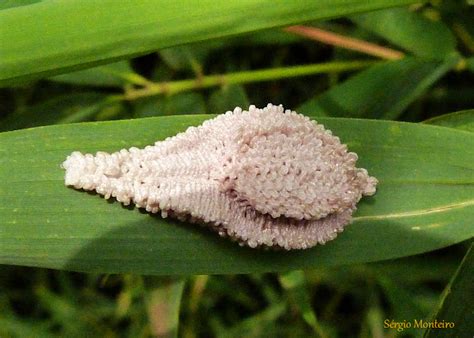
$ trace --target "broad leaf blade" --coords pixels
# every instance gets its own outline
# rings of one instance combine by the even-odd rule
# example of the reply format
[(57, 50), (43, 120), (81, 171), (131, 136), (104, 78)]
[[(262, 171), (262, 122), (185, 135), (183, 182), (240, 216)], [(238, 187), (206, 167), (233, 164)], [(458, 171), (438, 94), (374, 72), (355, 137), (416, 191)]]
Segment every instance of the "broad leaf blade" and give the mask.
[(368, 2), (340, 0), (326, 1), (289, 1), (276, 3), (270, 0), (213, 1), (209, 0), (200, 1), (184, 0), (171, 1), (155, 0), (140, 0), (129, 2), (109, 0), (98, 1), (70, 0), (62, 2), (59, 6), (55, 1), (45, 1), (0, 11), (0, 56), (0, 84), (6, 84), (16, 80), (25, 80), (48, 76), (88, 67), (142, 54), (163, 48), (192, 42), (233, 35), (269, 28), (294, 24), (311, 20), (329, 18), (416, 2), (412, 0), (375, 0)]
[(474, 236), (474, 226), (469, 220), (474, 218), (474, 134), (443, 127), (383, 121), (340, 119), (320, 119), (323, 123), (360, 155), (359, 164), (380, 180), (377, 195), (361, 202), (354, 222), (333, 242), (304, 251), (292, 252), (276, 252), (243, 248), (198, 226), (160, 218), (135, 209), (122, 207), (118, 202), (108, 202), (96, 195), (66, 188), (63, 182), (64, 172), (59, 166), (73, 149), (85, 152), (112, 151), (131, 146), (141, 147), (185, 130), (187, 126), (199, 124), (210, 116), (172, 116), (136, 120), (49, 126), (0, 134), (0, 263), (65, 269), (93, 272), (132, 272), (142, 274), (198, 274), (279, 271), (380, 260), (411, 255), (438, 249)]

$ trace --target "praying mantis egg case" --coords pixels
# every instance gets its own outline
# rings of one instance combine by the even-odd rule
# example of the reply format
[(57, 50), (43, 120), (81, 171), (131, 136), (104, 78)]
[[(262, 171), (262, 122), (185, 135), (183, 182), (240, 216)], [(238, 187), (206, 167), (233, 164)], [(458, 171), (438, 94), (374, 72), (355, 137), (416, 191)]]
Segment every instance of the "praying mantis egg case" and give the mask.
[(74, 151), (61, 166), (66, 170), (65, 184), (78, 189), (93, 190), (107, 198), (113, 197), (127, 206), (131, 203), (152, 213), (161, 212), (163, 217), (171, 216), (191, 222), (205, 224), (220, 234), (253, 248), (262, 246), (290, 249), (305, 249), (334, 239), (350, 222), (357, 203), (363, 197), (375, 194), (377, 181), (374, 177), (370, 177), (365, 169), (356, 168), (357, 154), (347, 151), (347, 146), (321, 125), (300, 114), (269, 103), (263, 110), (251, 105), (247, 112), (238, 107), (233, 110), (206, 121), (200, 127), (190, 127), (186, 131), (142, 149), (134, 148), (124, 149), (111, 154), (99, 151), (95, 156)]

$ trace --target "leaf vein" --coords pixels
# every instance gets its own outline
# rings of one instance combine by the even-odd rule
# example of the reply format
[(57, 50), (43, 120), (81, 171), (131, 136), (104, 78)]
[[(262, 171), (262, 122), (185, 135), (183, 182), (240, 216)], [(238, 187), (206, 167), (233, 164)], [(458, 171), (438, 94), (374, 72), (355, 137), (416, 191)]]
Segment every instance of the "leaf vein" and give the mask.
[(422, 216), (430, 214), (439, 213), (450, 211), (454, 209), (465, 208), (465, 207), (474, 206), (474, 199), (465, 201), (446, 205), (442, 205), (434, 208), (429, 208), (418, 210), (380, 215), (354, 217), (353, 220), (356, 221), (379, 220), (397, 218), (411, 217), (418, 216)]

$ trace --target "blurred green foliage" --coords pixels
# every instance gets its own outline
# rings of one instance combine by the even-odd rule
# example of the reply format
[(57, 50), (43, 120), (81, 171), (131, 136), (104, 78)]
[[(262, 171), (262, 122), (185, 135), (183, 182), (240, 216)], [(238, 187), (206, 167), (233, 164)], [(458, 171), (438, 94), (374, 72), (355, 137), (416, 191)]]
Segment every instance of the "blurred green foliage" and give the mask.
[[(10, 86), (0, 89), (0, 131), (54, 124), (180, 114), (221, 113), (238, 105), (279, 103), (302, 112), (326, 116), (368, 118), (433, 123), (472, 132), (474, 96), (474, 7), (467, 1), (437, 1), (426, 4), (348, 16), (329, 21), (309, 23), (321, 28), (397, 50), (407, 54), (401, 61), (377, 61), (375, 65), (343, 71), (335, 69), (291, 78), (268, 77), (256, 83), (222, 83), (203, 89), (198, 85), (207, 76), (298, 65), (373, 59), (360, 53), (310, 40), (275, 29), (170, 48), (132, 59)], [(421, 319), (429, 320), (437, 309), (441, 293), (452, 277), (469, 246), (468, 242), (424, 255), (378, 263), (290, 272), (286, 274), (265, 274), (214, 276), (193, 276), (164, 290), (161, 278), (132, 275), (88, 274), (0, 265), (0, 337), (149, 337), (158, 331), (154, 309), (170, 299), (181, 299), (179, 335), (186, 338), (199, 337), (420, 337), (424, 330), (409, 329), (401, 331), (384, 328), (384, 320), (400, 322)], [(460, 302), (471, 283), (464, 264), (452, 285), (467, 285), (454, 296)], [(181, 87), (173, 94), (166, 92), (166, 86), (185, 79), (193, 80), (191, 87)], [(33, 4), (37, 1), (6, 1), (0, 9), (13, 11), (15, 6)], [(450, 309), (439, 310), (455, 319), (461, 309), (450, 303)], [(147, 89), (163, 86), (164, 90), (157, 96)], [(171, 318), (169, 332), (173, 332), (176, 319)], [(440, 331), (446, 338), (451, 336), (449, 331)], [(146, 94), (135, 98), (136, 91)], [(474, 320), (470, 312), (466, 320)], [(442, 116), (457, 111), (463, 112)]]

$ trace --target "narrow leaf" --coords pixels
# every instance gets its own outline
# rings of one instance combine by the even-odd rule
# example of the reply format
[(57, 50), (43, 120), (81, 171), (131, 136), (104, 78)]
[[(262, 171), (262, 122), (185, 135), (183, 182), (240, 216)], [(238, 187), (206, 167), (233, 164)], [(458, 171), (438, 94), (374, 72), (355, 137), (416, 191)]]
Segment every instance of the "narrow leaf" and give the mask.
[(238, 106), (241, 107), (245, 107), (249, 106), (249, 100), (246, 93), (244, 88), (240, 85), (228, 85), (230, 86), (225, 86), (216, 90), (210, 95), (209, 104), (210, 108), (210, 112), (224, 112), (230, 110)]
[(162, 218), (103, 199), (96, 195), (64, 187), (64, 172), (59, 166), (74, 149), (84, 152), (113, 151), (132, 146), (142, 147), (185, 130), (188, 126), (201, 124), (208, 116), (171, 116), (144, 119), (51, 126), (10, 132), (0, 134), (0, 263), (103, 273), (133, 272), (139, 274), (173, 275), (281, 271), (374, 261), (407, 256), (434, 250), (468, 239), (474, 235), (474, 225), (470, 220), (474, 218), (474, 134), (454, 129), (420, 124), (350, 119), (320, 119), (323, 123), (359, 154), (359, 164), (380, 180), (376, 196), (361, 201), (353, 223), (336, 240), (309, 250), (292, 252), (277, 252), (243, 248), (199, 226)]
[(466, 59), (466, 67), (469, 71), (474, 72), (474, 57), (471, 57)]
[(285, 313), (287, 306), (285, 302), (277, 302), (270, 305), (264, 310), (238, 323), (228, 330), (218, 336), (224, 338), (251, 337), (259, 337), (263, 336), (276, 321), (280, 317)]
[(78, 85), (112, 87), (120, 87), (127, 83), (126, 77), (135, 72), (131, 68), (128, 62), (122, 61), (101, 66), (70, 73), (59, 75), (49, 78), (49, 80), (65, 83)]
[(293, 303), (300, 312), (306, 323), (312, 327), (314, 331), (319, 337), (323, 338), (327, 337), (320, 324), (317, 319), (315, 311), (313, 310), (304, 272), (300, 270), (295, 270), (279, 276), (280, 283), (289, 295)]
[(135, 117), (145, 117), (169, 115), (188, 114), (206, 114), (206, 109), (205, 102), (201, 94), (194, 92), (182, 93), (170, 96), (155, 96), (141, 99), (134, 104)]
[(430, 20), (419, 13), (411, 11), (405, 8), (395, 8), (356, 15), (350, 18), (360, 26), (386, 39), (392, 43), (403, 48), (417, 56), (440, 60), (444, 59), (448, 56), (455, 53), (456, 41), (453, 34), (443, 22)]
[[(5, 118), (0, 120), (0, 131), (5, 131), (52, 124), (70, 122), (79, 122), (86, 121), (98, 111), (107, 97), (103, 94), (92, 92), (84, 92), (65, 95), (60, 95), (56, 96), (34, 105), (29, 106), (27, 110), (23, 109), (12, 113)], [(88, 115), (83, 113), (89, 112)]]
[(407, 107), (411, 103), (423, 94), (429, 87), (454, 66), (457, 58), (450, 59), (442, 63), (434, 61), (425, 61), (408, 57), (401, 60), (388, 62), (376, 65), (359, 73), (315, 98), (308, 101), (297, 109), (302, 113), (323, 116), (343, 116), (348, 117), (394, 119), (398, 117)]
[(54, 1), (44, 1), (0, 11), (0, 56), (0, 84), (4, 85), (16, 80), (25, 80), (45, 77), (115, 61), (121, 58), (128, 58), (167, 47), (214, 38), (228, 36), (319, 19), (338, 17), (354, 13), (412, 3), (417, 1), (411, 0), (377, 0), (361, 2), (357, 0), (309, 1), (311, 0), (275, 2), (271, 0), (212, 1), (208, 0), (199, 1), (185, 0), (170, 1), (162, 0), (138, 0), (130, 2), (107, 0), (98, 1), (88, 0), (68, 0), (59, 5)]
[(424, 121), (424, 123), (455, 128), (467, 131), (474, 132), (474, 109), (470, 109), (472, 110), (467, 110), (443, 115)]
[(470, 337), (473, 333), (473, 328), (474, 308), (472, 305), (474, 302), (474, 244), (471, 244), (470, 248), (466, 254), (456, 273), (444, 292), (441, 301), (440, 307), (432, 322), (443, 323), (453, 323), (452, 327), (440, 329), (441, 328), (428, 328), (425, 333), (425, 338), (444, 337), (448, 336), (453, 337)]

